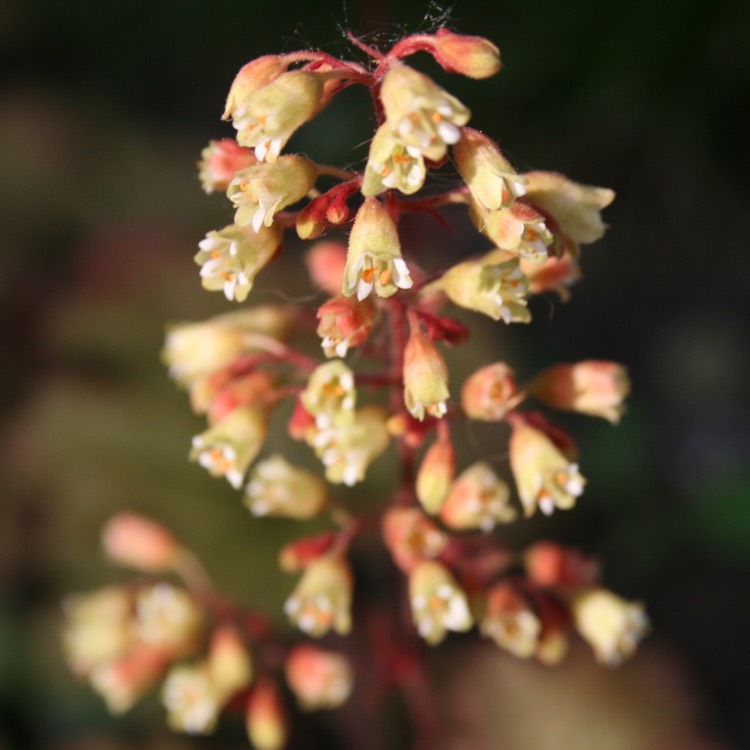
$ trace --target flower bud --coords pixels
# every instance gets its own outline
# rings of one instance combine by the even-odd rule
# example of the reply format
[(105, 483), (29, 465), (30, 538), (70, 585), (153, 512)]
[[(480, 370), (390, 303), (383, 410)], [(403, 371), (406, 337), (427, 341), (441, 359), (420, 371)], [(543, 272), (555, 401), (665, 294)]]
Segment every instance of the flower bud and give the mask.
[(540, 373), (528, 387), (528, 392), (540, 400), (553, 407), (564, 410), (575, 411), (590, 415), (603, 417), (613, 423), (618, 422), (625, 408), (623, 402), (630, 389), (630, 384), (625, 368), (618, 363), (603, 361), (590, 360), (572, 364), (562, 364), (551, 367)]
[(538, 542), (526, 550), (524, 557), (524, 562), (529, 580), (542, 587), (577, 588), (594, 585), (599, 580), (599, 567), (596, 561), (592, 558), (583, 554), (578, 550), (567, 548), (552, 542)]
[(510, 490), (506, 483), (498, 477), (486, 462), (477, 462), (461, 473), (452, 485), (440, 512), (440, 518), (448, 527), (457, 530), (479, 529), (488, 533), (499, 523), (508, 523), (516, 518), (516, 510), (509, 505)]
[(404, 382), (404, 399), (407, 409), (416, 419), (423, 420), (426, 414), (440, 419), (447, 411), (446, 401), (449, 397), (448, 384), (448, 370), (444, 359), (437, 348), (419, 329), (418, 324), (412, 324), (410, 336), (404, 350), (403, 378)]
[(306, 410), (299, 396), (295, 402), (293, 412), (287, 425), (287, 431), (291, 438), (299, 441), (304, 440), (310, 442), (317, 433), (315, 417)]
[(426, 512), (434, 516), (439, 512), (448, 493), (455, 474), (455, 451), (449, 436), (444, 438), (440, 437), (426, 452), (419, 469), (416, 480), (416, 494), (419, 501)]
[(249, 739), (256, 750), (280, 750), (284, 747), (287, 737), (287, 721), (283, 705), (276, 684), (268, 679), (258, 682), (249, 697), (246, 710), (246, 727)]
[(561, 662), (569, 650), (570, 613), (567, 608), (557, 599), (551, 596), (541, 594), (537, 594), (534, 600), (536, 613), (542, 625), (536, 652), (536, 657), (544, 664), (552, 666)]
[(227, 138), (219, 141), (210, 141), (209, 145), (203, 149), (199, 165), (199, 177), (204, 191), (209, 194), (216, 190), (225, 192), (237, 172), (256, 163), (257, 159), (252, 151), (239, 145), (234, 139)]
[(234, 116), (237, 110), (251, 93), (270, 83), (285, 71), (289, 65), (284, 60), (284, 56), (276, 55), (266, 55), (249, 62), (240, 69), (231, 86), (227, 99), (222, 119), (227, 120)]
[(466, 596), (452, 575), (444, 565), (435, 561), (423, 561), (409, 573), (409, 595), (413, 617), (419, 633), (429, 644), (435, 645), (444, 639), (448, 631), (462, 632), (471, 629), (473, 622)]
[(486, 609), (480, 624), (480, 630), (484, 636), (492, 638), (500, 647), (521, 658), (532, 657), (536, 652), (542, 627), (539, 619), (531, 608), (527, 599), (510, 583), (501, 583), (492, 588), (487, 596)]
[(376, 132), (371, 144), (361, 190), (364, 196), (374, 196), (388, 189), (398, 189), (401, 193), (409, 195), (418, 191), (424, 184), (426, 173), (424, 159), (420, 150), (413, 146), (407, 146), (398, 137), (393, 134), (389, 123), (384, 123)]
[(486, 210), (493, 211), (509, 206), (515, 199), (524, 195), (526, 191), (524, 178), (518, 175), (493, 141), (478, 131), (470, 128), (464, 128), (462, 139), (453, 146), (453, 155), (460, 173), (469, 188), (474, 199)]
[(200, 251), (194, 256), (195, 262), (202, 267), (200, 273), (202, 286), (209, 291), (223, 291), (228, 300), (244, 301), (252, 289), (256, 275), (268, 264), (277, 253), (281, 245), (283, 233), (278, 226), (253, 228), (244, 226), (230, 225), (219, 231), (211, 231), (199, 244)]
[(340, 294), (342, 285), (347, 254), (347, 247), (340, 242), (322, 241), (314, 244), (304, 257), (312, 282), (330, 296), (335, 297)]
[(482, 37), (456, 34), (446, 29), (440, 29), (431, 39), (434, 54), (437, 61), (449, 72), (455, 72), (474, 79), (483, 79), (495, 75), (500, 69), (500, 56), (499, 49), (488, 40)]
[(610, 666), (616, 666), (635, 651), (638, 643), (648, 630), (648, 621), (642, 604), (635, 602), (628, 602), (608, 590), (600, 588), (592, 588), (577, 594), (572, 601), (572, 612), (576, 628), (584, 639), (591, 645), (594, 650), (597, 660)]
[(578, 465), (570, 462), (546, 434), (521, 421), (514, 422), (509, 447), (511, 469), (514, 475), (519, 495), (527, 517), (531, 516), (538, 506), (545, 515), (551, 514), (556, 507), (560, 509), (569, 509), (575, 504), (576, 498), (582, 494), (585, 482), (578, 469)]
[(180, 552), (180, 547), (170, 531), (163, 526), (140, 515), (129, 513), (122, 513), (109, 520), (104, 529), (102, 539), (104, 550), (108, 557), (118, 564), (148, 572), (161, 572), (171, 568)]
[(224, 419), (193, 438), (189, 458), (207, 469), (213, 477), (225, 476), (235, 489), (239, 489), (248, 468), (259, 453), (265, 441), (268, 427), (268, 420), (266, 410), (257, 407), (245, 406), (236, 409), (228, 414)]
[(317, 312), (317, 317), (320, 321), (317, 330), (317, 334), (322, 340), (321, 345), (326, 357), (345, 357), (350, 347), (355, 347), (366, 341), (372, 331), (377, 310), (370, 297), (361, 301), (353, 297), (338, 296), (321, 305)]
[(480, 368), (465, 381), (462, 389), (461, 398), (462, 407), (469, 418), (484, 421), (501, 421), (507, 413), (518, 405), (525, 395), (518, 393), (513, 371), (505, 362), (498, 362)]
[(173, 730), (193, 735), (209, 734), (214, 730), (220, 709), (220, 700), (210, 676), (208, 667), (204, 662), (196, 665), (178, 665), (171, 668), (162, 688), (162, 701), (167, 711), (167, 722)]
[(300, 572), (314, 561), (327, 553), (337, 539), (337, 534), (333, 532), (325, 532), (311, 537), (305, 537), (285, 545), (279, 552), (279, 567), (285, 572), (291, 573)]
[(310, 374), (306, 388), (300, 395), (301, 402), (305, 409), (316, 418), (316, 423), (319, 428), (329, 426), (337, 415), (353, 416), (357, 396), (353, 372), (344, 363), (341, 359), (334, 359), (319, 366)]
[(413, 147), (427, 159), (438, 161), (446, 155), (446, 146), (457, 143), (461, 137), (461, 126), (465, 125), (471, 114), (462, 103), (442, 89), (428, 77), (402, 63), (392, 65), (383, 78), (381, 97), (388, 125), (407, 147)]
[(351, 629), (351, 604), (353, 583), (350, 568), (341, 556), (326, 555), (312, 562), (305, 570), (295, 589), (284, 605), (284, 610), (291, 620), (304, 632), (314, 637), (320, 637), (332, 629), (342, 635), (348, 634)]
[(253, 675), (253, 667), (248, 649), (235, 627), (230, 625), (220, 625), (215, 629), (210, 642), (208, 652), (207, 669), (214, 692), (220, 704), (223, 704), (238, 692), (246, 687), (251, 683)]
[(254, 516), (275, 516), (304, 520), (312, 518), (322, 510), (327, 500), (326, 485), (319, 476), (290, 464), (278, 453), (256, 464), (250, 474), (250, 478), (245, 491), (244, 502)]
[(413, 283), (405, 262), (401, 256), (401, 250), (397, 230), (386, 209), (377, 198), (367, 197), (357, 213), (350, 235), (347, 258), (341, 292), (346, 296), (351, 296), (356, 293), (358, 299), (363, 300), (374, 290), (379, 297), (390, 297), (399, 289), (410, 289)]
[(287, 682), (294, 693), (300, 706), (306, 710), (338, 707), (346, 701), (352, 690), (354, 675), (349, 659), (343, 655), (305, 644), (294, 648), (289, 652), (285, 664), (285, 674)]
[(383, 518), (383, 539), (396, 565), (407, 574), (424, 560), (437, 558), (444, 550), (448, 543), (448, 537), (436, 524), (416, 508), (393, 507), (387, 510)]
[(240, 226), (251, 225), (255, 232), (259, 232), (261, 226), (270, 227), (276, 213), (304, 198), (314, 186), (317, 176), (317, 167), (312, 161), (296, 155), (280, 156), (273, 164), (259, 163), (242, 170), (236, 174), (227, 191), (227, 195), (235, 207), (235, 223)]

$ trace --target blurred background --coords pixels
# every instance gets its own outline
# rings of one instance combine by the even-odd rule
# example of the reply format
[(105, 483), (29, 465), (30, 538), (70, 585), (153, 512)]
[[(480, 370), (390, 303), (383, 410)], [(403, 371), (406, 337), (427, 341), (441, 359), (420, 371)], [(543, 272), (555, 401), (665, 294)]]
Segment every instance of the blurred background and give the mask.
[[(627, 3), (567, 0), (521, 3), (460, 0), (451, 10), (410, 0), (288, 0), (281, 5), (247, 0), (160, 0), (104, 3), (91, 0), (0, 0), (0, 327), (0, 477), (0, 750), (20, 748), (244, 747), (241, 729), (231, 726), (213, 740), (185, 740), (166, 731), (153, 697), (123, 719), (111, 720), (96, 697), (66, 671), (59, 646), (60, 602), (66, 592), (90, 589), (121, 576), (101, 558), (97, 533), (109, 514), (128, 507), (169, 523), (201, 556), (219, 584), (243, 600), (278, 610), (294, 582), (275, 571), (275, 551), (291, 527), (252, 520), (231, 488), (186, 461), (190, 436), (203, 428), (158, 361), (165, 324), (228, 310), (220, 296), (201, 291), (192, 255), (205, 232), (231, 221), (226, 199), (201, 193), (194, 166), (208, 140), (234, 134), (219, 118), (231, 79), (242, 63), (261, 54), (313, 47), (348, 56), (342, 30), (350, 28), (374, 45), (446, 22), (456, 31), (487, 36), (501, 47), (505, 70), (484, 83), (450, 78), (419, 61), (473, 110), (472, 125), (496, 138), (518, 168), (559, 170), (577, 181), (615, 188), (618, 198), (605, 214), (611, 232), (583, 254), (583, 279), (566, 305), (551, 297), (535, 300), (530, 327), (480, 327), (475, 347), (498, 345), (523, 378), (551, 363), (601, 357), (627, 364), (634, 387), (627, 416), (616, 429), (597, 419), (561, 419), (578, 437), (588, 490), (577, 508), (518, 533), (570, 542), (602, 558), (607, 584), (629, 598), (646, 602), (654, 629), (636, 658), (619, 671), (600, 669), (584, 648), (556, 671), (522, 663), (480, 646), (458, 659), (447, 650), (446, 707), (455, 714), (455, 748), (689, 750), (750, 747), (750, 596), (750, 412), (748, 213), (750, 78), (750, 3), (728, 0), (633, 0)], [(295, 146), (321, 160), (341, 164), (365, 159), (371, 123), (362, 114), (362, 92), (349, 91), (296, 139)], [(279, 266), (261, 275), (255, 301), (276, 302), (280, 286), (293, 295), (310, 292), (293, 245)], [(444, 252), (434, 227), (415, 224), (409, 230), (422, 259)], [(346, 743), (315, 724), (314, 747), (343, 747)], [(480, 249), (460, 232), (455, 241), (468, 252)]]

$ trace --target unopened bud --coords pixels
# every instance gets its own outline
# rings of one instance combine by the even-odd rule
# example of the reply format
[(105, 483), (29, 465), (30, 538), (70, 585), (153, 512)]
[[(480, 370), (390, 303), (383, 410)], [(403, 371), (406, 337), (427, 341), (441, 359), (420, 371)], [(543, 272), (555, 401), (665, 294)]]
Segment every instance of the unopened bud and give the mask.
[(116, 563), (142, 571), (153, 572), (165, 571), (171, 568), (180, 552), (180, 547), (171, 532), (163, 526), (142, 516), (130, 513), (122, 513), (110, 519), (103, 530), (102, 540), (105, 554)]
[(500, 69), (500, 53), (498, 48), (488, 40), (482, 37), (456, 34), (446, 29), (440, 29), (431, 39), (436, 60), (449, 72), (454, 72), (476, 79), (483, 79), (495, 75)]
[(578, 588), (595, 584), (599, 577), (599, 566), (595, 560), (575, 549), (567, 548), (552, 542), (539, 542), (527, 549), (524, 559), (526, 569), (529, 579), (539, 586), (547, 587)]
[(250, 694), (246, 709), (246, 729), (251, 743), (258, 750), (281, 750), (286, 743), (287, 733), (287, 718), (278, 688), (275, 683), (268, 679), (260, 680)]
[(215, 630), (210, 641), (208, 653), (208, 670), (212, 684), (220, 702), (224, 703), (238, 692), (250, 684), (253, 676), (253, 667), (248, 649), (236, 628), (230, 625), (220, 625)]
[(416, 494), (419, 501), (426, 512), (432, 515), (438, 514), (446, 498), (455, 474), (455, 451), (449, 436), (444, 439), (440, 438), (427, 450), (420, 466), (416, 480)]
[(227, 120), (234, 116), (237, 109), (253, 91), (257, 90), (271, 82), (288, 68), (282, 55), (266, 55), (249, 62), (240, 69), (231, 85), (222, 119)]
[(340, 294), (346, 264), (347, 252), (347, 247), (342, 243), (327, 241), (322, 241), (313, 245), (306, 255), (305, 260), (310, 276), (314, 284), (327, 293), (330, 297), (335, 297)]

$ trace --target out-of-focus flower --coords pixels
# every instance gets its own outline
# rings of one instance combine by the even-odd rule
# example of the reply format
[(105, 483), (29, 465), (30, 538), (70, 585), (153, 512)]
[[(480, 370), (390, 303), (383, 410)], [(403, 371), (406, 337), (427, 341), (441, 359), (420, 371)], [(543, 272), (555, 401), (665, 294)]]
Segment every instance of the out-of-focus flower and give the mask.
[(238, 692), (246, 687), (251, 683), (253, 675), (253, 667), (248, 649), (236, 628), (231, 625), (224, 624), (217, 627), (212, 635), (208, 650), (207, 665), (207, 670), (213, 690), (220, 704), (224, 703)]
[(220, 701), (211, 679), (207, 664), (202, 662), (194, 665), (179, 665), (171, 668), (162, 688), (162, 700), (167, 712), (167, 721), (172, 730), (193, 734), (209, 734), (214, 730), (220, 709)]
[(269, 679), (265, 678), (259, 681), (250, 694), (246, 709), (246, 729), (251, 743), (258, 750), (281, 750), (285, 745), (288, 731), (286, 716), (277, 685)]
[(293, 622), (304, 632), (314, 637), (320, 637), (332, 629), (343, 635), (349, 634), (351, 627), (351, 605), (353, 581), (349, 566), (342, 557), (335, 555), (325, 555), (312, 562), (305, 570), (295, 589), (284, 605), (284, 610)]
[(280, 454), (276, 454), (256, 464), (250, 474), (244, 497), (245, 504), (253, 515), (286, 517), (301, 520), (312, 518), (322, 510), (327, 500), (327, 492), (325, 484), (319, 476), (308, 471), (292, 465)]
[(136, 618), (133, 628), (134, 635), (139, 641), (164, 651), (172, 658), (180, 657), (189, 653), (195, 648), (201, 632), (203, 621), (201, 613), (194, 601), (185, 591), (168, 583), (162, 582), (139, 589), (135, 599), (135, 614)]
[(429, 78), (404, 64), (393, 64), (385, 75), (381, 90), (381, 96), (388, 124), (405, 145), (415, 148), (426, 158), (436, 162), (445, 156), (447, 146), (457, 143), (461, 137), (461, 126), (465, 125), (470, 116), (469, 110), (459, 101), (441, 88)]
[(274, 397), (274, 381), (266, 371), (255, 370), (233, 377), (231, 366), (223, 371), (219, 371), (195, 383), (190, 390), (191, 405), (196, 413), (207, 412), (209, 424), (216, 424), (225, 418), (235, 409), (246, 406), (262, 407), (271, 404)]
[(296, 155), (280, 156), (273, 164), (259, 163), (238, 172), (230, 184), (227, 193), (235, 208), (235, 223), (240, 226), (251, 225), (254, 231), (258, 232), (262, 226), (271, 227), (276, 213), (305, 197), (314, 186), (318, 172), (316, 165), (312, 161)]
[(246, 226), (239, 226), (232, 224), (219, 231), (211, 231), (199, 244), (200, 249), (193, 260), (201, 267), (200, 273), (202, 286), (209, 291), (223, 291), (228, 300), (244, 301), (253, 287), (256, 276), (271, 260), (277, 252), (281, 244), (283, 233), (279, 227), (260, 227), (256, 230)]
[(469, 418), (484, 421), (501, 421), (507, 413), (518, 405), (525, 395), (518, 393), (513, 371), (505, 362), (497, 362), (483, 367), (472, 374), (464, 383), (461, 395), (461, 401), (462, 407)]
[(518, 175), (493, 141), (478, 131), (465, 127), (461, 140), (453, 146), (453, 152), (458, 168), (473, 197), (485, 210), (494, 211), (511, 205), (514, 200), (526, 194), (525, 179)]
[(488, 533), (499, 523), (507, 523), (516, 519), (516, 510), (509, 504), (510, 490), (507, 484), (497, 476), (490, 466), (484, 462), (477, 462), (462, 472), (453, 483), (440, 512), (440, 518), (449, 527), (456, 530), (479, 529)]
[(422, 153), (417, 147), (406, 145), (392, 131), (390, 125), (386, 122), (377, 130), (372, 142), (362, 184), (362, 193), (366, 196), (378, 195), (388, 189), (397, 189), (402, 193), (409, 195), (415, 193), (423, 186), (426, 174), (426, 169)]
[(285, 672), (286, 680), (302, 708), (308, 710), (338, 707), (346, 701), (352, 690), (354, 675), (349, 659), (342, 654), (318, 648), (308, 644), (295, 647), (289, 652), (285, 664)]
[(210, 472), (213, 477), (225, 476), (235, 489), (239, 489), (249, 466), (259, 453), (265, 441), (268, 427), (268, 418), (265, 409), (249, 406), (235, 409), (219, 422), (193, 438), (190, 460), (196, 461)]
[(316, 424), (319, 428), (328, 427), (338, 416), (345, 416), (350, 419), (353, 415), (357, 396), (353, 371), (340, 359), (335, 359), (318, 366), (309, 376), (306, 388), (300, 395), (300, 400), (307, 412), (315, 416)]
[(527, 308), (528, 281), (519, 267), (519, 259), (508, 253), (503, 256), (493, 252), (482, 259), (465, 261), (454, 266), (443, 275), (442, 284), (445, 293), (452, 302), (460, 307), (482, 313), (495, 320), (502, 320), (506, 323), (517, 322), (528, 323), (531, 319), (531, 315)]
[(555, 508), (568, 509), (574, 506), (576, 499), (583, 491), (585, 480), (578, 470), (578, 465), (570, 461), (543, 432), (522, 421), (515, 421), (513, 427), (509, 447), (511, 469), (514, 475), (519, 495), (527, 517), (532, 515), (537, 507), (545, 514), (551, 514)]
[(444, 550), (448, 543), (448, 537), (439, 527), (420, 510), (416, 508), (392, 507), (383, 515), (383, 539), (395, 562), (401, 570), (409, 574), (421, 561), (437, 558)]
[(465, 594), (447, 568), (437, 561), (425, 561), (414, 567), (409, 576), (409, 594), (413, 617), (419, 633), (428, 643), (435, 645), (444, 639), (448, 631), (462, 632), (471, 629), (473, 621)]
[(180, 547), (171, 532), (164, 526), (142, 516), (132, 513), (122, 513), (111, 518), (105, 526), (102, 536), (103, 547), (108, 557), (117, 563), (143, 571), (153, 572), (164, 571), (171, 568), (180, 552)]
[(594, 416), (600, 416), (613, 423), (618, 422), (624, 410), (624, 400), (630, 391), (630, 384), (625, 368), (618, 363), (605, 361), (590, 360), (572, 364), (560, 364), (546, 369), (536, 376), (528, 387), (529, 393), (549, 405), (559, 409), (575, 411)]
[(374, 290), (379, 297), (390, 297), (399, 289), (409, 289), (413, 284), (409, 271), (401, 255), (400, 244), (396, 227), (382, 203), (376, 197), (367, 197), (357, 213), (350, 235), (347, 259), (341, 292), (346, 296), (356, 295), (358, 299), (363, 300)]
[(437, 348), (419, 328), (419, 323), (411, 324), (411, 332), (404, 350), (403, 378), (404, 382), (404, 399), (407, 409), (416, 419), (423, 420), (426, 414), (438, 418), (444, 416), (447, 411), (446, 402), (449, 396), (448, 385), (448, 370), (444, 359)]
[(377, 312), (372, 299), (368, 298), (361, 301), (353, 297), (338, 296), (323, 304), (317, 311), (319, 322), (317, 333), (322, 339), (321, 345), (326, 357), (345, 357), (350, 347), (355, 347), (366, 341), (372, 330)]
[(279, 553), (279, 566), (284, 572), (293, 573), (302, 571), (311, 563), (327, 553), (337, 539), (337, 534), (333, 532), (325, 532), (309, 537), (305, 537), (289, 543), (282, 548)]
[(480, 622), (480, 631), (487, 637), (491, 638), (502, 648), (521, 658), (532, 657), (536, 652), (542, 627), (539, 619), (532, 609), (527, 599), (511, 583), (502, 583), (495, 586), (488, 592), (485, 612)]
[(347, 246), (339, 242), (321, 241), (315, 243), (305, 256), (305, 260), (312, 282), (332, 297), (336, 297), (341, 291), (347, 255)]
[(629, 602), (603, 588), (593, 588), (578, 593), (572, 600), (571, 607), (576, 629), (587, 642), (591, 645), (598, 660), (610, 666), (616, 666), (634, 652), (639, 642), (648, 630), (648, 620), (641, 603)]
[(471, 205), (470, 214), (477, 228), (497, 245), (499, 249), (510, 252), (515, 255), (541, 263), (550, 255), (548, 249), (553, 243), (553, 236), (546, 224), (544, 216), (529, 204), (516, 200), (510, 206), (494, 211), (488, 211), (475, 201)]
[(534, 544), (525, 551), (524, 562), (528, 578), (536, 584), (545, 587), (572, 588), (589, 587), (598, 582), (599, 576), (599, 566), (596, 560), (575, 549), (567, 548), (552, 542), (541, 541)]
[(239, 145), (235, 140), (227, 138), (219, 141), (210, 141), (209, 145), (202, 151), (199, 167), (199, 177), (204, 191), (209, 194), (217, 190), (225, 192), (237, 172), (258, 162), (252, 151)]
[(446, 498), (455, 474), (455, 451), (450, 436), (438, 436), (437, 441), (431, 445), (425, 454), (417, 474), (415, 486), (417, 498), (426, 512), (433, 515), (438, 513)]
[(553, 291), (557, 293), (562, 301), (566, 302), (570, 297), (569, 287), (581, 278), (580, 270), (576, 261), (569, 253), (564, 253), (562, 257), (550, 257), (545, 261), (541, 263), (521, 258), (520, 263), (521, 271), (526, 275), (529, 281), (529, 292), (534, 295), (549, 291)]

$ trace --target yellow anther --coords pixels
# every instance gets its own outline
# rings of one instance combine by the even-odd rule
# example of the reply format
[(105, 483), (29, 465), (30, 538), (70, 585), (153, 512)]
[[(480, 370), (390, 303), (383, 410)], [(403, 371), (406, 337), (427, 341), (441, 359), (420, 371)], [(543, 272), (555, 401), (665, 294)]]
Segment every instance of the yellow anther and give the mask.
[(374, 274), (377, 270), (377, 266), (363, 269), (362, 274), (362, 280), (366, 283), (372, 283)]
[(379, 276), (379, 280), (381, 285), (386, 285), (392, 282), (392, 275), (390, 269), (384, 269)]
[(249, 184), (246, 180), (242, 180), (239, 186), (239, 187), (242, 192), (244, 192), (248, 190)]

